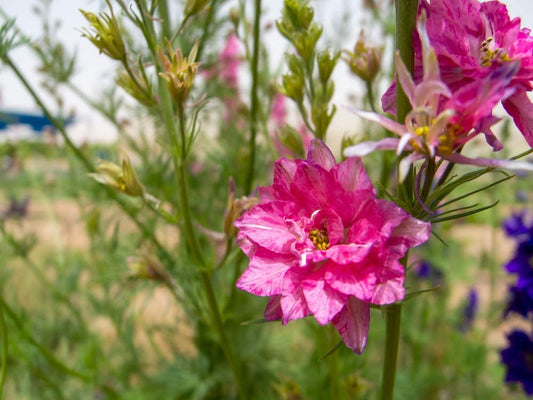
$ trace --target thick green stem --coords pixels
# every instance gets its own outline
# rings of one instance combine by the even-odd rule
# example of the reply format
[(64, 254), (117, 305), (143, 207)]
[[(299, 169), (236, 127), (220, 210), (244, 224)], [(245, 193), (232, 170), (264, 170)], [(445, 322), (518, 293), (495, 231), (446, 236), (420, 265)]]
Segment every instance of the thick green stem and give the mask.
[(395, 380), (396, 368), (398, 354), (400, 325), (402, 305), (401, 303), (396, 303), (386, 307), (385, 311), (386, 325), (385, 362), (384, 360), (381, 393), (381, 400), (392, 400)]
[(255, 0), (255, 12), (253, 34), (253, 52), (251, 66), (252, 83), (250, 97), (251, 101), (250, 114), (250, 128), (249, 151), (249, 163), (245, 188), (245, 193), (249, 194), (252, 190), (255, 171), (256, 140), (257, 132), (258, 102), (258, 80), (259, 76), (258, 71), (258, 67), (260, 39), (260, 27), (261, 5), (261, 0)]
[[(400, 331), (401, 307), (401, 303), (397, 303), (386, 307), (385, 311), (386, 315), (386, 337), (385, 352), (381, 390), (381, 400), (392, 400), (393, 396), (397, 362)], [(396, 0), (395, 4), (396, 12), (396, 48), (399, 52), (402, 59), (408, 70), (412, 73), (414, 68), (414, 50), (412, 40), (414, 30), (416, 25), (416, 21), (418, 2), (417, 0)], [(397, 85), (397, 120), (403, 122), (410, 110), (411, 106), (399, 83)], [(407, 266), (407, 253), (402, 260), (402, 265)], [(407, 187), (411, 183), (406, 180), (403, 184)]]
[(3, 396), (3, 390), (5, 382), (7, 371), (7, 365), (8, 343), (8, 334), (5, 322), (4, 315), (3, 306), (4, 305), (0, 304), (0, 331), (2, 347), (1, 349), (2, 353), (1, 358), (0, 386), (0, 400)]
[[(414, 69), (414, 51), (412, 39), (416, 24), (418, 0), (396, 0), (395, 4), (396, 8), (396, 50), (399, 51), (401, 57), (408, 70), (412, 73)], [(411, 106), (405, 94), (402, 89), (400, 84), (397, 84), (397, 120), (402, 123), (410, 110)]]

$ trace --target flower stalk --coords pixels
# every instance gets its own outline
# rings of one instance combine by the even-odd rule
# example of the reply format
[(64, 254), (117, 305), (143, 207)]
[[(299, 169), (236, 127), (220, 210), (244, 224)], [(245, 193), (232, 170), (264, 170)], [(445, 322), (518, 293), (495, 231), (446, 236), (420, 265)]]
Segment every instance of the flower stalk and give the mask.
[[(381, 389), (381, 400), (392, 400), (393, 398), (399, 343), (402, 303), (397, 303), (389, 306), (385, 309), (386, 315), (386, 338), (382, 380)], [(404, 63), (412, 74), (414, 68), (414, 50), (412, 42), (413, 33), (415, 29), (417, 12), (418, 0), (395, 0), (396, 18), (396, 46)], [(410, 102), (400, 86), (402, 85), (398, 85), (397, 94), (397, 121), (404, 121), (411, 108)], [(407, 266), (407, 254), (402, 261), (402, 265)]]

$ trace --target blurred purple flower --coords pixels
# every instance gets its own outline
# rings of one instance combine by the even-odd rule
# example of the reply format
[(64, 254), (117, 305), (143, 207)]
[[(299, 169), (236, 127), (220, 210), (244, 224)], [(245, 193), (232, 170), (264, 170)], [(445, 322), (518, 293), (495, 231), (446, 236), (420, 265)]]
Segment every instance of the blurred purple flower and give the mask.
[(443, 278), (443, 274), (441, 270), (437, 267), (425, 260), (421, 260), (415, 268), (414, 271), (417, 277), (422, 280), (430, 280), (435, 287), (441, 284)]
[(503, 364), (505, 364), (507, 369), (505, 379), (506, 383), (514, 382), (518, 382), (522, 384), (525, 392), (529, 395), (533, 395), (533, 342), (530, 336), (528, 336), (524, 331), (515, 330), (508, 335), (509, 347), (501, 351), (501, 360)]
[(463, 318), (459, 329), (463, 332), (466, 332), (470, 330), (474, 321), (476, 315), (478, 311), (478, 302), (479, 304), (478, 293), (475, 288), (471, 288), (469, 292), (467, 297), (467, 301), (463, 311)]

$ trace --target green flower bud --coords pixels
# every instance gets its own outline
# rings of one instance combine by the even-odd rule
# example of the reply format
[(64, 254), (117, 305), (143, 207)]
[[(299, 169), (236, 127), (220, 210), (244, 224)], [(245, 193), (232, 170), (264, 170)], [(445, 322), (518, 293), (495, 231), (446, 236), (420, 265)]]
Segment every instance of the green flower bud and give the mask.
[(158, 56), (161, 64), (165, 72), (158, 74), (167, 82), (167, 87), (171, 95), (173, 100), (177, 103), (183, 104), (187, 98), (192, 87), (199, 65), (195, 60), (198, 49), (198, 42), (195, 43), (188, 57), (184, 57), (180, 49), (173, 50), (169, 41), (167, 39), (166, 44), (167, 52), (170, 56), (164, 53), (162, 49), (158, 46)]
[(100, 53), (104, 53), (109, 57), (116, 60), (122, 61), (126, 59), (126, 50), (119, 25), (114, 15), (111, 7), (108, 2), (109, 7), (111, 11), (111, 15), (104, 13), (99, 14), (98, 16), (93, 13), (84, 11), (80, 9), (80, 11), (89, 23), (91, 28), (82, 29), (82, 36), (86, 37), (98, 48)]
[(209, 0), (187, 0), (185, 4), (184, 10), (183, 13), (186, 18), (187, 18), (196, 14), (203, 10), (205, 7), (209, 2)]
[(352, 73), (358, 76), (363, 80), (367, 82), (372, 82), (380, 70), (382, 53), (383, 49), (380, 47), (369, 46), (364, 39), (364, 32), (362, 29), (359, 38), (354, 47), (354, 53), (346, 51), (343, 53), (348, 57), (343, 57), (343, 59), (348, 65)]
[(145, 75), (137, 69), (132, 69), (132, 74), (135, 80), (124, 70), (119, 72), (115, 81), (117, 85), (121, 87), (130, 95), (142, 104), (150, 108), (158, 103), (152, 94), (152, 89)]
[(325, 50), (317, 54), (317, 61), (319, 73), (320, 80), (324, 85), (328, 81), (333, 71), (340, 56), (340, 52), (333, 52), (329, 50)]
[(289, 125), (284, 125), (277, 133), (277, 137), (281, 144), (290, 151), (297, 158), (305, 158), (305, 149), (303, 144), (302, 135), (293, 127)]
[(133, 169), (130, 161), (127, 156), (123, 156), (120, 166), (108, 161), (100, 161), (96, 167), (96, 173), (90, 173), (89, 176), (98, 182), (103, 184), (113, 189), (135, 197), (143, 195), (144, 189)]

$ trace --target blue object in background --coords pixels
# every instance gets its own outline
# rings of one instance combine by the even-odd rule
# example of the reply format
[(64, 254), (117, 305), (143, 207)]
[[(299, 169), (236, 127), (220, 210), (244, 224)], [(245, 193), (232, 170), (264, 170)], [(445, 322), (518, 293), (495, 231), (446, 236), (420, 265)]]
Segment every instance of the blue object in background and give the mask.
[[(42, 133), (46, 129), (55, 130), (52, 123), (46, 116), (39, 114), (33, 114), (18, 112), (4, 111), (0, 111), (0, 131), (7, 129), (8, 125), (27, 125), (31, 127), (31, 129), (37, 133)], [(73, 118), (69, 118), (62, 121), (65, 126), (70, 124), (73, 122)]]

